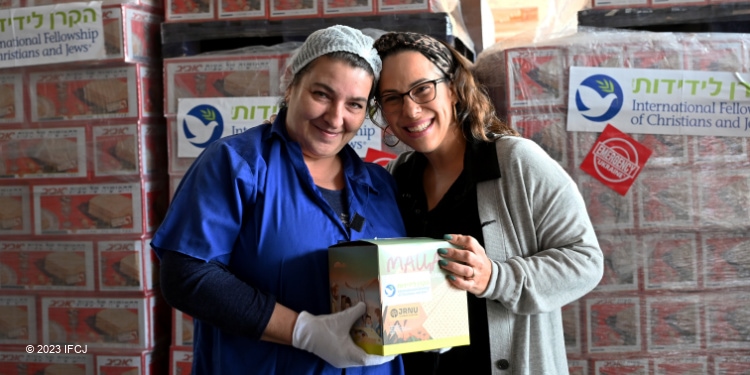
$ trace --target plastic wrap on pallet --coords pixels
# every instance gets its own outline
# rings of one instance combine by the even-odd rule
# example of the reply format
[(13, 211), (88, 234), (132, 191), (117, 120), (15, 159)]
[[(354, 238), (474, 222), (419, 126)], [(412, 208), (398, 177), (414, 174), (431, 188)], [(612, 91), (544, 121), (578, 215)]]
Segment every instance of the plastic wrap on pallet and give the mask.
[[(158, 291), (158, 262), (148, 243), (166, 211), (169, 197), (166, 144), (167, 133), (162, 106), (162, 62), (154, 43), (162, 11), (149, 6), (153, 1), (103, 1), (99, 40), (104, 42), (107, 57), (95, 60), (58, 61), (54, 58), (0, 70), (0, 369), (14, 373), (112, 373), (147, 374), (167, 372), (170, 331), (170, 310)], [(15, 1), (10, 7), (35, 7), (72, 1)], [(64, 9), (79, 6), (67, 3)]]
[[(286, 41), (303, 41), (308, 35), (316, 30), (337, 24), (345, 25), (360, 29), (368, 28), (384, 30), (423, 32), (453, 44), (458, 39), (462, 47), (469, 51), (473, 60), (474, 44), (464, 23), (460, 0), (420, 0), (414, 1), (380, 0), (382, 7), (377, 11), (377, 0), (366, 0), (353, 2), (334, 0), (265, 1), (203, 0), (172, 0), (165, 8), (165, 23), (162, 27), (162, 40), (165, 58), (199, 54), (211, 47), (201, 44), (213, 40), (240, 38), (277, 38), (271, 43), (278, 43), (280, 38)], [(265, 6), (269, 10), (257, 10)], [(255, 42), (254, 44), (269, 44), (264, 42)]]
[[(585, 201), (605, 257), (605, 273), (595, 291), (563, 308), (565, 337), (571, 374), (637, 373), (642, 374), (744, 374), (750, 367), (750, 313), (750, 167), (750, 87), (740, 84), (747, 81), (750, 41), (747, 34), (657, 33), (584, 28), (573, 35), (509, 49), (496, 46), (483, 50), (473, 68), (481, 83), (486, 86), (499, 113), (524, 136), (540, 144), (576, 181)], [(666, 72), (672, 70), (686, 71), (685, 90), (700, 89), (700, 83), (686, 82), (692, 75), (714, 72), (736, 76), (734, 101), (716, 98), (716, 107), (732, 115), (719, 122), (709, 108), (703, 113), (664, 114), (660, 124), (670, 123), (673, 128), (698, 121), (713, 125), (718, 134), (697, 135), (686, 129), (658, 134), (646, 131), (626, 133), (652, 153), (627, 193), (619, 193), (580, 168), (603, 132), (569, 131), (569, 96), (580, 92), (580, 87), (569, 88), (571, 67), (589, 67), (607, 69), (647, 69)], [(715, 126), (733, 127), (735, 136), (728, 136), (725, 129)], [(632, 100), (622, 106), (635, 106)]]

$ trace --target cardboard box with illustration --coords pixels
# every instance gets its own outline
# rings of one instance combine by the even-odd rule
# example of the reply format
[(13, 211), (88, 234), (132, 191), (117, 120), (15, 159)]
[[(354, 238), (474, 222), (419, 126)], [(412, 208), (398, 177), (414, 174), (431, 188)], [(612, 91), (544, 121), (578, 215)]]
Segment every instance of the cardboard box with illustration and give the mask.
[(368, 305), (365, 315), (355, 322), (352, 332), (353, 340), (369, 354), (390, 355), (466, 345), (470, 343), (466, 292), (452, 287), (446, 279), (446, 273), (437, 265), (440, 258), (437, 253), (438, 248), (454, 247), (446, 241), (424, 238), (398, 238), (365, 240), (340, 243), (329, 248), (329, 262), (332, 312), (338, 312), (363, 301)]

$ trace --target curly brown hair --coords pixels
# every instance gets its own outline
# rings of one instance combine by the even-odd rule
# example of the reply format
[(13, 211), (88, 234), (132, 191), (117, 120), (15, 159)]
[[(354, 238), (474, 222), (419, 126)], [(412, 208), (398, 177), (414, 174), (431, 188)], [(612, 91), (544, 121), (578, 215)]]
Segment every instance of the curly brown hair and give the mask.
[(458, 100), (455, 106), (457, 120), (465, 137), (469, 139), (488, 141), (500, 135), (519, 135), (519, 133), (498, 117), (494, 107), (484, 87), (477, 83), (476, 79), (471, 71), (471, 62), (451, 46), (441, 41), (450, 50), (455, 62), (452, 74), (452, 86)]

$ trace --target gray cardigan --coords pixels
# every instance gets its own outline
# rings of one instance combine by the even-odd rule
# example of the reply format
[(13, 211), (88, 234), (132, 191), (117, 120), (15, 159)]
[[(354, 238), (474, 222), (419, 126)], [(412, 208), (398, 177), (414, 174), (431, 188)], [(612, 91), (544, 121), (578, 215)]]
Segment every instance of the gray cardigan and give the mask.
[[(492, 276), (486, 291), (478, 297), (486, 298), (493, 374), (508, 375), (568, 374), (568, 369), (562, 322), (561, 307), (582, 297), (597, 285), (603, 274), (603, 256), (579, 190), (568, 174), (534, 142), (520, 137), (505, 136), (495, 142), (500, 178), (480, 182), (477, 187), (478, 208), (487, 254), (492, 261)], [(413, 152), (405, 152), (387, 166), (390, 171), (410, 158)], [(473, 161), (478, 166), (495, 164), (495, 160)]]

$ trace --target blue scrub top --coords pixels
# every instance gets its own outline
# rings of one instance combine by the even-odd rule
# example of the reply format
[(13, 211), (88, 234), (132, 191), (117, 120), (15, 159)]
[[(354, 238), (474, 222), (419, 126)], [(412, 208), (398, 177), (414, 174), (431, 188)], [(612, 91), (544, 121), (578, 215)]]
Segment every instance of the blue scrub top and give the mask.
[[(328, 262), (327, 247), (342, 241), (406, 236), (396, 201), (396, 184), (386, 170), (375, 164), (363, 162), (348, 145), (339, 153), (344, 165), (349, 218), (354, 218), (357, 214), (365, 219), (360, 232), (345, 226), (317, 189), (303, 159), (299, 144), (291, 140), (285, 128), (286, 113), (282, 110), (273, 124), (260, 125), (242, 133), (217, 140), (207, 147), (183, 177), (165, 218), (151, 242), (159, 256), (164, 248), (207, 261), (216, 260), (224, 264), (240, 279), (266, 293), (274, 295), (279, 303), (297, 311), (307, 311), (314, 315), (330, 313)], [(343, 372), (313, 354), (288, 346), (237, 336), (195, 319), (193, 374), (339, 374)], [(403, 374), (402, 363), (400, 357), (381, 366), (349, 368), (345, 374)]]

